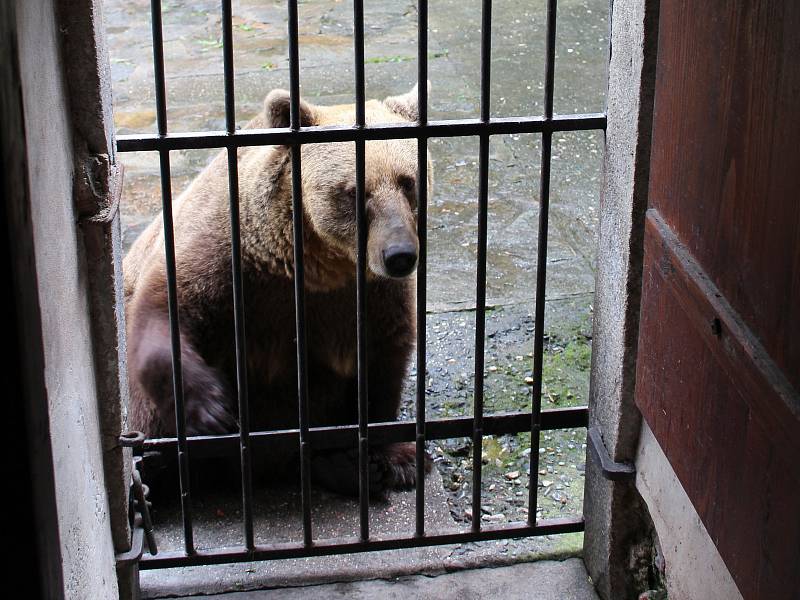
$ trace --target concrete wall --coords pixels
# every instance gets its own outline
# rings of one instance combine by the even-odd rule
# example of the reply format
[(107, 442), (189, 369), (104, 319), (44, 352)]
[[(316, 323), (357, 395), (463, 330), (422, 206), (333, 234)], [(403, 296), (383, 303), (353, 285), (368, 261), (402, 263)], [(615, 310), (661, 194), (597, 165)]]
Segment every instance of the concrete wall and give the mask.
[(104, 478), (87, 296), (87, 280), (73, 200), (73, 153), (71, 129), (60, 56), (59, 34), (53, 2), (49, 0), (25, 0), (16, 2), (16, 13), (29, 172), (29, 192), (42, 323), (46, 385), (49, 406), (59, 532), (65, 597), (79, 599), (109, 599), (118, 596)]
[[(119, 446), (119, 436), (127, 430), (128, 389), (127, 385), (122, 264), (122, 237), (119, 213), (122, 173), (116, 163), (109, 60), (105, 40), (102, 0), (55, 0), (59, 26), (67, 94), (69, 100), (74, 156), (73, 199), (80, 221), (80, 236), (86, 261), (97, 395), (101, 400), (99, 407), (106, 485), (111, 513), (112, 534), (115, 550), (120, 553), (130, 549), (131, 532), (128, 521), (128, 494), (131, 478), (131, 451)], [(121, 587), (131, 588), (135, 573), (118, 573), (130, 581), (120, 581)]]
[[(643, 249), (644, 216), (647, 202), (657, 26), (658, 0), (613, 0), (611, 23), (611, 50), (607, 99), (607, 127), (597, 255), (597, 271), (595, 289), (593, 346), (589, 404), (590, 426), (598, 428), (609, 454), (614, 461), (631, 463), (634, 459), (642, 419), (634, 403), (634, 393)], [(647, 516), (632, 482), (606, 480), (595, 461), (587, 461), (584, 511), (586, 522), (584, 557), (589, 572), (603, 598), (616, 600), (633, 597), (646, 585), (648, 564), (647, 555), (649, 528)]]
[(714, 544), (649, 427), (643, 423), (636, 459), (637, 470), (636, 487), (647, 505), (659, 539), (664, 562), (667, 587), (670, 600), (735, 600), (742, 597)]

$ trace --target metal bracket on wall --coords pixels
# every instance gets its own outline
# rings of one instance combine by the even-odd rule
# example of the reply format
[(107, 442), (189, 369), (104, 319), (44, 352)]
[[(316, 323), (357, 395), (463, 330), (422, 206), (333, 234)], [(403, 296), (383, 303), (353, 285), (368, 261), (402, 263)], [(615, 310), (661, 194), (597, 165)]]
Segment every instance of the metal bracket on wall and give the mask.
[[(117, 554), (116, 559), (117, 568), (127, 566), (138, 562), (141, 558), (144, 548), (145, 541), (151, 555), (157, 555), (157, 548), (150, 511), (150, 504), (147, 498), (149, 490), (142, 482), (139, 470), (142, 456), (133, 456), (130, 509), (132, 534), (130, 550)], [(145, 438), (144, 434), (136, 431), (123, 433), (118, 440), (121, 446), (133, 448), (141, 453)]]
[(124, 177), (124, 165), (115, 163), (110, 163), (107, 155), (92, 155), (86, 159), (82, 169), (78, 169), (76, 176), (77, 202), (79, 207), (78, 220), (79, 225), (93, 225), (108, 226), (118, 217)]
[(600, 467), (602, 473), (605, 479), (616, 481), (629, 481), (634, 479), (636, 473), (635, 466), (626, 462), (615, 462), (611, 459), (605, 446), (600, 431), (599, 427), (592, 427), (588, 429), (587, 442), (590, 454)]

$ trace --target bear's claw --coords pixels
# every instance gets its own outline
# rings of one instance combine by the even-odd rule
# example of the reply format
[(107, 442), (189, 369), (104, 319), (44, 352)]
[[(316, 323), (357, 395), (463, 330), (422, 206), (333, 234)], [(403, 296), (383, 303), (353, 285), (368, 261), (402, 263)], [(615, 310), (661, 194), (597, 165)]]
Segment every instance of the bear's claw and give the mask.
[[(372, 499), (387, 501), (389, 490), (410, 490), (416, 486), (416, 459), (412, 444), (394, 444), (388, 446), (370, 449), (368, 467), (369, 494)], [(359, 492), (358, 465), (359, 461), (357, 448), (344, 451), (334, 451), (314, 456), (311, 461), (312, 481), (342, 495), (357, 496)], [(430, 460), (426, 453), (426, 472), (430, 472)]]

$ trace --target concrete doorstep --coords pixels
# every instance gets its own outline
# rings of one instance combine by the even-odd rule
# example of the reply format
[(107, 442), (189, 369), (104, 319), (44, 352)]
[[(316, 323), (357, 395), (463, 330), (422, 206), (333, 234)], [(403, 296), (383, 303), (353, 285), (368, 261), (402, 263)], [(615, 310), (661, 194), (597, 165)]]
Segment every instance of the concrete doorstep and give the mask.
[(473, 569), (433, 576), (416, 575), (389, 580), (381, 579), (243, 592), (226, 593), (214, 597), (226, 600), (304, 600), (308, 598), (336, 598), (382, 600), (406, 600), (413, 599), (428, 600), (463, 600), (497, 598), (507, 600), (598, 600), (580, 558), (572, 558), (561, 561), (541, 561), (494, 568)]

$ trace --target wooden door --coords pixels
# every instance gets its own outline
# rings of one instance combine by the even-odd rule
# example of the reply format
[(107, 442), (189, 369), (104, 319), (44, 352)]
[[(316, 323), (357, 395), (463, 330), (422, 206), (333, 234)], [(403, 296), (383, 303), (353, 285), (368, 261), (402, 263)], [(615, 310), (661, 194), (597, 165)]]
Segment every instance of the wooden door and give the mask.
[(649, 203), (645, 235), (645, 260), (636, 391), (636, 401), (745, 598), (762, 599), (800, 598), (800, 193), (800, 3), (796, 0), (661, 0)]

